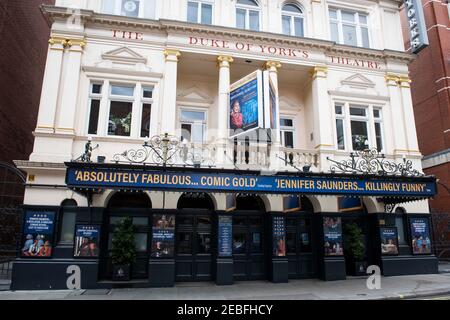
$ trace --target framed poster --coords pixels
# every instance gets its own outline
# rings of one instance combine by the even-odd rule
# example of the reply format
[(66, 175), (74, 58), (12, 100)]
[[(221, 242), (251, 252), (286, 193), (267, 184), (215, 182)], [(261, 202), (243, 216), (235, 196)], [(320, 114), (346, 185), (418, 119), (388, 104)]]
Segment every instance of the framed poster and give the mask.
[(234, 211), (236, 209), (237, 205), (237, 195), (235, 194), (227, 194), (226, 197), (226, 212)]
[(399, 255), (398, 236), (397, 228), (395, 227), (380, 227), (380, 237), (381, 251), (382, 255)]
[(283, 196), (283, 212), (287, 212), (300, 211), (301, 209), (301, 203), (300, 196), (295, 196), (289, 195), (287, 196)]
[(244, 133), (263, 127), (263, 121), (264, 117), (263, 112), (263, 85), (262, 72), (261, 70), (257, 70), (236, 82), (230, 86), (230, 105), (228, 125), (230, 138), (236, 137)]
[(99, 256), (100, 227), (100, 225), (80, 224), (75, 225), (74, 248), (74, 257), (91, 258), (98, 258)]
[(432, 254), (431, 247), (431, 238), (430, 233), (429, 222), (428, 218), (424, 217), (419, 218), (409, 218), (410, 228), (411, 233), (412, 251), (414, 255), (428, 254)]
[(232, 257), (232, 216), (224, 216), (222, 215), (218, 217), (218, 253), (219, 257)]
[(270, 77), (269, 71), (264, 71), (263, 73), (264, 83), (263, 87), (264, 91), (264, 127), (267, 129), (277, 129), (279, 121), (277, 109), (278, 99), (277, 100), (278, 95), (275, 87)]
[(343, 247), (342, 226), (341, 217), (323, 217), (324, 244), (324, 252), (325, 256), (343, 256)]
[(49, 258), (52, 256), (54, 235), (55, 211), (43, 210), (30, 210), (25, 211), (21, 249), (21, 257), (38, 258)]
[(152, 247), (151, 256), (158, 258), (166, 258), (174, 256), (174, 244), (175, 222), (175, 214), (154, 214), (152, 224)]
[(273, 250), (273, 256), (278, 257), (285, 257), (286, 255), (286, 241), (285, 222), (284, 217), (280, 216), (273, 216), (272, 219), (272, 228)]
[(363, 205), (361, 198), (357, 197), (338, 197), (338, 206), (339, 212), (345, 212), (362, 210), (364, 208)]

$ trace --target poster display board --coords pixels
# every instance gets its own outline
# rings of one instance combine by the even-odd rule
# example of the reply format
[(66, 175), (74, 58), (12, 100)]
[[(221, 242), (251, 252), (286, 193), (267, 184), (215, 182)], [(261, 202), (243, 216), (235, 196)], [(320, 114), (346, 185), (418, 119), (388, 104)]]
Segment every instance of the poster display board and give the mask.
[(432, 254), (431, 247), (431, 238), (430, 233), (429, 222), (428, 218), (409, 218), (411, 235), (412, 246), (412, 250), (413, 254), (417, 255), (426, 254)]
[(154, 214), (152, 224), (152, 247), (151, 256), (157, 258), (169, 258), (174, 256), (174, 244), (175, 222), (175, 214)]
[(342, 226), (341, 217), (323, 217), (324, 244), (324, 252), (325, 256), (343, 256), (343, 247)]
[(21, 248), (21, 257), (34, 258), (49, 258), (52, 256), (53, 246), (55, 217), (56, 213), (54, 211), (42, 210), (26, 210), (23, 228)]
[(301, 203), (300, 196), (295, 196), (289, 195), (287, 196), (283, 196), (283, 212), (287, 212), (300, 211), (301, 209)]
[(398, 255), (399, 251), (398, 242), (398, 235), (397, 228), (395, 227), (380, 227), (380, 235), (381, 251), (382, 255)]
[(87, 224), (79, 225), (78, 224), (75, 226), (74, 247), (74, 257), (93, 258), (98, 258), (99, 254), (100, 228), (100, 225), (91, 225)]
[(363, 204), (361, 198), (357, 197), (338, 197), (338, 206), (339, 212), (346, 212), (362, 210), (363, 208)]
[(278, 95), (276, 89), (276, 88), (271, 79), (268, 71), (264, 71), (263, 74), (264, 81), (263, 85), (264, 97), (264, 127), (267, 129), (277, 129), (279, 121), (277, 109), (278, 99), (277, 100)]
[(226, 211), (228, 212), (233, 211), (236, 209), (237, 205), (237, 198), (236, 194), (227, 194), (226, 197)]
[(236, 137), (244, 133), (263, 127), (264, 116), (263, 111), (263, 75), (261, 70), (257, 70), (236, 82), (230, 86), (230, 105), (228, 126), (229, 130), (229, 137), (232, 138)]
[(273, 256), (278, 257), (285, 257), (286, 255), (286, 241), (285, 222), (284, 217), (280, 216), (273, 216), (272, 219), (272, 228), (273, 250)]
[(218, 221), (218, 253), (219, 257), (232, 257), (232, 216), (219, 216)]

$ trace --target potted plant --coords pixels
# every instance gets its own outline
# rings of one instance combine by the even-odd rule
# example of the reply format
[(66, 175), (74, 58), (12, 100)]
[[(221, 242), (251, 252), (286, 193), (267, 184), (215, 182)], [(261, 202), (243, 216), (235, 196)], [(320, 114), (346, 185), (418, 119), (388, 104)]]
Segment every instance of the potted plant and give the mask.
[(111, 255), (113, 267), (113, 280), (126, 281), (130, 280), (130, 268), (131, 264), (135, 261), (136, 254), (135, 243), (134, 226), (131, 217), (127, 217), (122, 219), (115, 229), (112, 240), (112, 246)]
[(346, 255), (349, 259), (349, 265), (351, 274), (356, 275), (366, 275), (367, 262), (365, 261), (366, 251), (364, 236), (360, 227), (355, 223), (344, 224), (345, 243), (345, 247)]

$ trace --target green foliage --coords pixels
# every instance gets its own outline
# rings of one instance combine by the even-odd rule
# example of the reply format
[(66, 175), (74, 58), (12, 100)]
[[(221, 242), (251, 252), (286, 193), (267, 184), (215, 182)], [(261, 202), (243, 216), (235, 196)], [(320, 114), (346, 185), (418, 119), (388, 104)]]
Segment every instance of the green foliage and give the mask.
[(129, 265), (135, 261), (136, 254), (135, 243), (134, 226), (131, 217), (127, 217), (122, 219), (115, 229), (112, 240), (112, 248), (111, 253), (112, 263), (116, 265)]
[(344, 230), (346, 239), (345, 244), (345, 249), (355, 261), (363, 261), (365, 257), (366, 248), (364, 242), (364, 236), (360, 227), (355, 223), (348, 224), (344, 224)]

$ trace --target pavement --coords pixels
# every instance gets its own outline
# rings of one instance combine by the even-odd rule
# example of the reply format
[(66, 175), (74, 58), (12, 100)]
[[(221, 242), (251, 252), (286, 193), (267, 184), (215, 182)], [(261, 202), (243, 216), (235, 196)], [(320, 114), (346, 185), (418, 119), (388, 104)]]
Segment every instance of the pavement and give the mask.
[(295, 280), (290, 280), (289, 283), (277, 284), (266, 281), (237, 282), (233, 285), (225, 286), (217, 286), (213, 282), (179, 283), (170, 288), (144, 288), (100, 290), (7, 291), (0, 291), (0, 300), (356, 300), (391, 299), (413, 299), (431, 297), (445, 297), (450, 296), (450, 272), (441, 274), (386, 277), (381, 277), (381, 289), (367, 289), (365, 277), (348, 278), (347, 280), (326, 282), (317, 279)]

